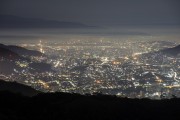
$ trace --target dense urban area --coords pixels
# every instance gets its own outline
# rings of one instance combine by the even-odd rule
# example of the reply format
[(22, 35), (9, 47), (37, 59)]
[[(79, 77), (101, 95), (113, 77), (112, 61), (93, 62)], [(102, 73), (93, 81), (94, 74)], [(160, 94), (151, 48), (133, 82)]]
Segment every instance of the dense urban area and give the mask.
[(65, 92), (85, 94), (101, 94), (116, 95), (121, 97), (136, 98), (144, 98), (159, 99), (176, 97), (180, 97), (180, 54), (175, 52), (170, 52), (180, 46), (179, 43), (163, 41), (152, 41), (148, 42), (140, 41), (130, 41), (121, 42), (116, 40), (112, 41), (100, 39), (100, 40), (91, 41), (81, 40), (73, 40), (54, 42), (48, 42), (41, 40), (33, 44), (18, 44), (17, 46), (42, 53), (41, 55), (22, 55), (23, 59), (21, 58), (14, 60), (1, 57), (1, 65), (6, 65), (3, 63), (13, 66), (6, 70), (1, 70), (0, 79), (8, 81), (15, 81), (27, 85), (44, 92)]

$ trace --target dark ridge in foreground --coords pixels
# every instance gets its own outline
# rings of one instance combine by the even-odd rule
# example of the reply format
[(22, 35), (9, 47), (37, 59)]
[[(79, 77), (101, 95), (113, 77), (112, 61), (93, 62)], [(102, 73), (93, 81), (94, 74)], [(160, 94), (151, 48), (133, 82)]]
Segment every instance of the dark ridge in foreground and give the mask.
[(131, 120), (129, 119), (138, 120), (144, 120), (148, 119), (150, 120), (157, 119), (161, 120), (165, 119), (174, 120), (180, 120), (179, 110), (180, 112), (180, 99), (174, 98), (175, 99), (163, 100), (137, 99), (119, 98), (115, 96), (100, 95), (84, 95), (65, 93), (42, 93), (32, 97), (25, 97), (18, 94), (14, 94), (9, 92), (0, 92), (0, 120), (33, 120), (37, 119), (52, 120), (76, 120), (74, 119), (83, 120)]
[(28, 86), (21, 84), (20, 84), (16, 82), (7, 82), (3, 80), (0, 80), (0, 91), (7, 91), (18, 94), (26, 96), (34, 96), (38, 94), (39, 93), (41, 92), (37, 91), (29, 86)]

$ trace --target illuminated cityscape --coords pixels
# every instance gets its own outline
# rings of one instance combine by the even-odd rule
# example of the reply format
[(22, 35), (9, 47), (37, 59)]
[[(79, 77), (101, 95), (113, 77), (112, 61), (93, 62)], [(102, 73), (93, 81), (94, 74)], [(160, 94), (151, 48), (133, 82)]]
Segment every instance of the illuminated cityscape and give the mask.
[[(19, 44), (19, 46), (29, 49), (38, 51), (42, 53), (42, 55), (36, 56), (23, 56), (24, 58), (28, 58), (31, 60), (23, 59), (25, 60), (20, 59), (15, 61), (15, 68), (11, 68), (13, 69), (12, 73), (5, 73), (1, 72), (0, 78), (7, 81), (16, 81), (32, 87), (38, 90), (46, 92), (65, 92), (85, 94), (95, 94), (99, 93), (111, 95), (116, 95), (121, 97), (138, 98), (150, 98), (155, 99), (168, 98), (172, 98), (173, 96), (180, 97), (180, 58), (179, 54), (175, 55), (169, 55), (162, 52), (162, 50), (178, 46), (178, 43), (163, 41), (157, 41), (145, 42), (141, 41), (135, 42), (131, 41), (125, 42), (111, 41), (99, 39), (101, 40), (91, 41), (79, 40), (55, 42), (46, 42), (40, 39), (38, 44)], [(7, 62), (7, 59), (1, 58), (1, 62)], [(37, 64), (44, 67), (38, 68), (33, 64)], [(46, 68), (49, 64), (51, 67), (46, 69)], [(14, 62), (10, 60), (9, 62)]]

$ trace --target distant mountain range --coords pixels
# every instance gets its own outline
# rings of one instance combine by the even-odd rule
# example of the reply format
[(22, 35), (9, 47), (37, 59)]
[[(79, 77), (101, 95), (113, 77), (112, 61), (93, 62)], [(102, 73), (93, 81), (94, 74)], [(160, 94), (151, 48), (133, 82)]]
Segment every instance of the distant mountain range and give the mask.
[(11, 15), (0, 15), (0, 28), (83, 28), (92, 27), (81, 23), (75, 22), (69, 22), (61, 21), (49, 20), (33, 18), (27, 18)]
[(24, 85), (16, 82), (7, 82), (3, 80), (0, 80), (0, 91), (8, 91), (13, 93), (17, 93), (25, 96), (33, 96), (38, 94), (39, 93), (41, 92), (37, 91), (29, 86)]

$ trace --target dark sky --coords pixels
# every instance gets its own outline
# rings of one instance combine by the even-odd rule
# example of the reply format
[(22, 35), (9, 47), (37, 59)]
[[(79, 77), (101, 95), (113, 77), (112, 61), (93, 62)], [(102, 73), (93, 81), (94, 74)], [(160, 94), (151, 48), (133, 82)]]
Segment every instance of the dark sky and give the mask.
[(180, 24), (180, 0), (0, 0), (0, 14), (7, 14), (20, 16), (25, 17), (42, 18), (63, 21), (81, 22), (90, 25), (109, 25), (132, 24)]

